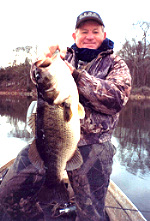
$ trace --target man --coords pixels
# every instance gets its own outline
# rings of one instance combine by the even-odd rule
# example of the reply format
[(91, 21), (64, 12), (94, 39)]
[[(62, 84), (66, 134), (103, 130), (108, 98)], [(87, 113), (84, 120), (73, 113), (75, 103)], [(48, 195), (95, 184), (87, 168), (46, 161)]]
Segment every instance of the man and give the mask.
[[(98, 13), (87, 11), (78, 16), (76, 23), (75, 31), (72, 35), (75, 42), (67, 51), (64, 61), (69, 68), (78, 88), (80, 101), (85, 109), (85, 117), (81, 122), (81, 137), (78, 145), (83, 158), (83, 164), (80, 168), (70, 172), (68, 174), (74, 193), (77, 212), (76, 220), (92, 221), (105, 221), (105, 216), (104, 207), (106, 194), (112, 169), (113, 157), (115, 153), (115, 149), (111, 142), (111, 137), (118, 120), (119, 114), (122, 108), (126, 103), (128, 99), (131, 87), (131, 79), (128, 67), (121, 58), (113, 54), (113, 42), (106, 38), (106, 34), (104, 30), (104, 24)], [(1, 204), (5, 212), (10, 214), (15, 219), (21, 216), (20, 220), (28, 220), (28, 216), (32, 220), (40, 220), (44, 215), (39, 203), (35, 201), (36, 191), (43, 185), (45, 178), (45, 171), (39, 171), (33, 167), (28, 158), (28, 147), (21, 152), (16, 161), (9, 176), (6, 175), (5, 182), (2, 182), (2, 188), (0, 188), (0, 195), (3, 199)], [(52, 53), (57, 47), (51, 46), (45, 56), (50, 58)], [(6, 220), (4, 214), (1, 220)], [(21, 187), (18, 188), (18, 182)], [(20, 216), (17, 215), (19, 210)], [(17, 194), (21, 192), (21, 196)], [(17, 212), (14, 212), (14, 207)], [(28, 188), (30, 184), (30, 189)]]
[(96, 12), (87, 11), (78, 16), (76, 23), (75, 32), (72, 36), (73, 36), (75, 43), (72, 47), (68, 49), (66, 56), (66, 62), (77, 84), (81, 103), (85, 109), (86, 116), (81, 122), (81, 137), (78, 145), (84, 159), (84, 163), (80, 169), (68, 173), (72, 186), (74, 190), (77, 210), (78, 220), (91, 220), (96, 221), (101, 220), (105, 220), (104, 207), (104, 203), (111, 172), (112, 170), (112, 162), (115, 149), (111, 142), (111, 137), (118, 120), (119, 114), (122, 108), (126, 103), (128, 99), (131, 87), (131, 79), (128, 68), (124, 61), (119, 57), (113, 54), (113, 42), (106, 38), (106, 34), (104, 31), (104, 24), (100, 16)]

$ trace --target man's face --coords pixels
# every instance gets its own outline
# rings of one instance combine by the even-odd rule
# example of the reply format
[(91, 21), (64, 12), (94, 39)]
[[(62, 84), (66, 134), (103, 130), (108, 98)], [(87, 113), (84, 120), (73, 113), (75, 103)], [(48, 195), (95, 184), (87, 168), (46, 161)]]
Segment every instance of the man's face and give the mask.
[(106, 34), (103, 30), (102, 26), (97, 23), (98, 22), (92, 21), (87, 21), (85, 22), (79, 26), (79, 27), (74, 34), (73, 32), (72, 38), (73, 37), (76, 44), (78, 48), (82, 48), (97, 49), (100, 47), (103, 41), (106, 37)]

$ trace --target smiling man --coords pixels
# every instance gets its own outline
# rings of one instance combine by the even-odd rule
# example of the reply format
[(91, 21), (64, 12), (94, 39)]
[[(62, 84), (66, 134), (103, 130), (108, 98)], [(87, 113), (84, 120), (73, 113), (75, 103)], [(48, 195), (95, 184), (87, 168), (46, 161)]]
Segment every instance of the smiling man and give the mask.
[(119, 113), (127, 101), (130, 93), (131, 85), (131, 78), (128, 67), (122, 59), (113, 53), (113, 49), (114, 43), (106, 37), (106, 33), (104, 30), (104, 24), (99, 14), (91, 11), (86, 11), (79, 15), (76, 22), (75, 31), (72, 36), (75, 43), (68, 49), (65, 62), (68, 66), (72, 75), (74, 78), (78, 88), (80, 100), (85, 109), (85, 118), (81, 122), (81, 136), (78, 145), (84, 160), (84, 162), (81, 168), (68, 173), (70, 181), (74, 191), (77, 210), (77, 220), (104, 221), (105, 219), (105, 199), (112, 169), (113, 157), (115, 153), (115, 148), (111, 142), (111, 137), (118, 121)]
[(104, 27), (98, 23), (92, 20), (88, 20), (90, 21), (83, 22), (80, 26), (80, 28), (76, 29), (76, 32), (72, 35), (74, 40), (79, 48), (84, 48), (95, 49), (99, 48), (103, 41), (105, 40), (106, 36), (106, 32), (104, 32)]

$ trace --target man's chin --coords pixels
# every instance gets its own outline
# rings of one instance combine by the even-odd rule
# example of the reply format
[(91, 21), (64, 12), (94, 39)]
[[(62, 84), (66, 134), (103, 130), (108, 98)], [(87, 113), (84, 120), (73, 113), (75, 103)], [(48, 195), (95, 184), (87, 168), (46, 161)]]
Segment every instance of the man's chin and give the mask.
[(97, 49), (96, 45), (94, 44), (84, 44), (83, 48), (93, 49)]

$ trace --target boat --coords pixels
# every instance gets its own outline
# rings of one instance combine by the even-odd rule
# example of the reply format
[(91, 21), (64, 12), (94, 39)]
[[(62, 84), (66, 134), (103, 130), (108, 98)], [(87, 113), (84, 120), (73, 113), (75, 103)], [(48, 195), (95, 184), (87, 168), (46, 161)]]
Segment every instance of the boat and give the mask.
[(109, 217), (110, 221), (146, 221), (146, 220), (139, 210), (137, 208), (131, 201), (122, 191), (115, 183), (111, 180), (108, 188), (105, 205), (106, 211)]
[[(108, 216), (108, 221), (146, 221), (146, 220), (139, 210), (137, 208), (130, 200), (115, 183), (111, 180), (110, 181), (106, 197), (105, 206), (106, 212)], [(6, 173), (15, 160), (13, 159), (0, 168), (0, 182), (2, 181), (3, 177)], [(60, 211), (63, 213), (67, 213), (72, 210), (73, 211), (74, 210), (75, 212), (75, 206), (73, 206)], [(75, 220), (74, 218), (68, 217), (67, 219), (68, 221)], [(66, 176), (65, 177), (65, 182), (69, 184), (69, 181), (68, 180)], [(69, 186), (68, 189), (70, 192), (72, 192), (70, 184)], [(74, 194), (72, 193), (69, 194)]]

